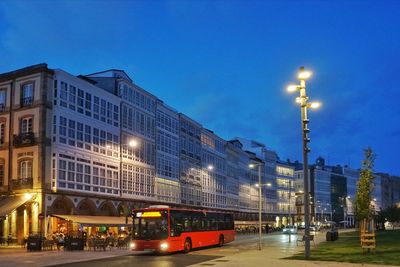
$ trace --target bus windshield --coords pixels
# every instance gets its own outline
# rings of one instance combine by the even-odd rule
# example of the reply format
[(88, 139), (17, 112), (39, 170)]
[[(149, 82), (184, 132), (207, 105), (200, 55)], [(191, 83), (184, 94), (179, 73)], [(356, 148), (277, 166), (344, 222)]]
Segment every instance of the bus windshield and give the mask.
[(162, 217), (152, 218), (134, 218), (133, 223), (133, 239), (142, 240), (157, 240), (166, 239), (168, 236), (167, 217)]

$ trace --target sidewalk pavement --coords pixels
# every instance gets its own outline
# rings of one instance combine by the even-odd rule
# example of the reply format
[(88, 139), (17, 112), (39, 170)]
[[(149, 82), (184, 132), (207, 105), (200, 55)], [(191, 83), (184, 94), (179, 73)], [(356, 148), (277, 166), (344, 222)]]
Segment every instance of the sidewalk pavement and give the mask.
[[(315, 267), (319, 266), (328, 267), (381, 267), (384, 265), (361, 264), (319, 261), (288, 260), (283, 258), (288, 257), (297, 253), (304, 252), (304, 245), (299, 242), (299, 246), (296, 246), (296, 236), (292, 236), (292, 243), (285, 246), (275, 246), (264, 244), (261, 251), (257, 250), (256, 246), (250, 250), (242, 250), (233, 248), (235, 252), (223, 257), (191, 266), (196, 267), (212, 266), (219, 267), (278, 267)], [(42, 267), (52, 265), (86, 261), (128, 255), (132, 255), (131, 250), (113, 248), (112, 250), (100, 251), (53, 251), (27, 252), (26, 249), (19, 246), (12, 246), (8, 247), (0, 247), (0, 266), (9, 267), (23, 267), (27, 266), (34, 267)], [(325, 232), (321, 232), (314, 236), (316, 246), (325, 240)], [(227, 246), (222, 249), (231, 249)], [(315, 245), (311, 243), (312, 248)]]
[(28, 252), (23, 248), (19, 246), (14, 246), (10, 247), (0, 247), (0, 266), (9, 267), (24, 267), (28, 266), (33, 267), (38, 267), (61, 264), (94, 260), (98, 259), (107, 258), (126, 255), (132, 254), (132, 251), (125, 249), (119, 249), (113, 248), (112, 250), (100, 251), (63, 251), (65, 250), (57, 251), (58, 250), (52, 251)]
[[(388, 265), (365, 264), (361, 263), (344, 263), (340, 262), (318, 261), (294, 260), (283, 259), (298, 253), (304, 252), (304, 243), (294, 247), (293, 245), (285, 247), (280, 247), (264, 245), (263, 249), (261, 251), (257, 250), (252, 250), (241, 252), (200, 264), (191, 265), (191, 267), (202, 267), (206, 266), (221, 267), (321, 267), (319, 266), (328, 267), (375, 267), (390, 266)], [(325, 241), (326, 235), (325, 237), (326, 232), (321, 232), (315, 235), (315, 246), (318, 246), (318, 244)], [(343, 230), (340, 232), (353, 231), (355, 229), (350, 229), (348, 230)], [(296, 236), (293, 237), (292, 242), (296, 243)], [(311, 241), (311, 253), (314, 245)]]

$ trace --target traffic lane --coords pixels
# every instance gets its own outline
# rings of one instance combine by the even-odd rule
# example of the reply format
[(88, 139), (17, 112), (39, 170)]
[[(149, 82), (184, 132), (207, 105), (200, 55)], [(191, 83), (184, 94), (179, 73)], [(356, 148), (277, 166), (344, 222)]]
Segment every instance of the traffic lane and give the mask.
[[(223, 247), (211, 247), (195, 249), (187, 255), (180, 252), (166, 255), (156, 255), (152, 253), (146, 253), (134, 252), (130, 255), (97, 260), (59, 265), (55, 265), (53, 266), (68, 267), (95, 266), (97, 267), (108, 266), (124, 266), (130, 264), (143, 264), (147, 267), (151, 267), (155, 266), (160, 267), (174, 267), (187, 266), (193, 264), (198, 264), (205, 263), (208, 261), (217, 260), (223, 257), (251, 250), (255, 250), (258, 249), (258, 235), (240, 235), (235, 241), (224, 245)], [(288, 235), (280, 233), (262, 235), (262, 245), (264, 249), (280, 256), (287, 256), (289, 254), (293, 253), (296, 248), (295, 235), (292, 235), (292, 242), (288, 243)]]
[(82, 262), (54, 265), (50, 266), (63, 267), (85, 267), (87, 266), (104, 267), (136, 266), (155, 267), (182, 267), (195, 264), (201, 264), (201, 263), (217, 259), (224, 256), (212, 255), (195, 254), (189, 253), (190, 254), (177, 253), (164, 255), (146, 254), (136, 254), (116, 257)]
[[(258, 250), (258, 241), (259, 243), (258, 235), (246, 235), (242, 236), (239, 236), (234, 242), (227, 244), (222, 247), (212, 247), (205, 249), (201, 249), (190, 252), (193, 254), (210, 255), (227, 256), (253, 250)], [(262, 235), (262, 249), (269, 252), (274, 254), (275, 257), (286, 257), (291, 255), (297, 252), (299, 248), (296, 241), (298, 237), (295, 235), (291, 235), (291, 239), (289, 243), (289, 235), (280, 233), (276, 233), (272, 234)]]

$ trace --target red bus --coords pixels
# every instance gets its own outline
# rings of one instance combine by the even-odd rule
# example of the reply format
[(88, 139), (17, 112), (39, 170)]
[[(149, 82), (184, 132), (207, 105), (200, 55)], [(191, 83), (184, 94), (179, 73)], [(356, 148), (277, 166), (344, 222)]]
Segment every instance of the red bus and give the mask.
[(133, 226), (132, 241), (130, 245), (131, 249), (137, 251), (169, 252), (182, 251), (186, 253), (195, 248), (217, 245), (221, 246), (235, 239), (234, 222), (233, 214), (229, 213), (200, 210), (194, 210), (163, 207), (152, 207), (144, 209), (136, 210), (132, 211), (133, 221)]

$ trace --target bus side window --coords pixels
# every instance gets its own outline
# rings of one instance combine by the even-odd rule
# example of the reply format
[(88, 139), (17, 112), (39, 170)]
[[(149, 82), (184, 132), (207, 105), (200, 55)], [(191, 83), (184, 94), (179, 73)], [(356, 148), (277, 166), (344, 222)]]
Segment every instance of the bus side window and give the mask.
[(218, 214), (218, 230), (223, 230), (225, 229), (224, 214)]
[(233, 218), (231, 214), (225, 214), (224, 217), (224, 230), (229, 230), (233, 229), (234, 225), (233, 224)]
[(211, 229), (210, 224), (210, 219), (208, 215), (209, 214), (205, 215), (202, 218), (202, 229), (205, 231), (209, 231)]
[(209, 230), (218, 230), (218, 219), (217, 214), (213, 213), (209, 213), (208, 215), (210, 226)]
[(183, 213), (183, 231), (186, 232), (191, 232), (192, 230), (192, 219), (189, 212), (187, 215), (187, 213)]
[(170, 220), (171, 237), (175, 237), (180, 236), (183, 230), (183, 225), (182, 216), (180, 212), (171, 211), (170, 214)]

